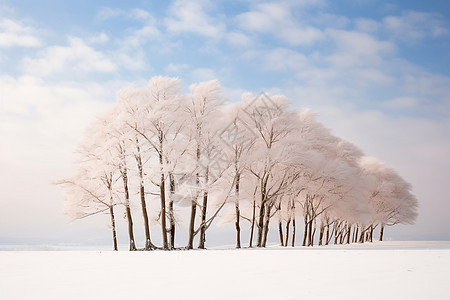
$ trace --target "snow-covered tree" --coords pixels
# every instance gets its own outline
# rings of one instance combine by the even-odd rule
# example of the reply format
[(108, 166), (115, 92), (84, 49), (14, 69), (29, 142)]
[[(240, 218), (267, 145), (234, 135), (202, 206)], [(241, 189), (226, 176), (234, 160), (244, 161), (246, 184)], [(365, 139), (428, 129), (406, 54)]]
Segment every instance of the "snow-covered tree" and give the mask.
[(318, 240), (319, 245), (326, 245), (334, 238), (335, 244), (371, 240), (374, 229), (380, 224), (380, 241), (386, 226), (414, 223), (417, 213), (417, 200), (411, 192), (411, 185), (406, 182), (392, 169), (372, 158), (363, 157), (362, 151), (353, 144), (335, 136), (317, 120), (315, 114), (306, 109), (294, 110), (289, 108), (289, 100), (283, 96), (269, 96), (263, 93), (255, 97), (245, 92), (240, 102), (226, 104), (218, 81), (214, 80), (191, 85), (188, 94), (183, 94), (181, 82), (178, 78), (153, 77), (144, 88), (127, 87), (118, 92), (118, 100), (109, 112), (103, 115), (91, 126), (80, 148), (80, 159), (74, 175), (58, 182), (65, 187), (69, 213), (76, 219), (103, 212), (110, 212), (115, 249), (117, 249), (114, 215), (114, 207), (121, 203), (125, 208), (131, 250), (136, 250), (130, 195), (139, 195), (146, 239), (144, 250), (156, 249), (151, 240), (149, 215), (146, 202), (158, 198), (161, 207), (157, 218), (161, 225), (163, 249), (175, 249), (175, 230), (179, 211), (190, 209), (187, 248), (192, 249), (195, 236), (199, 236), (198, 248), (205, 248), (207, 230), (219, 215), (223, 222), (234, 222), (236, 230), (236, 247), (241, 248), (241, 220), (250, 221), (249, 247), (252, 247), (255, 230), (257, 247), (266, 247), (271, 218), (277, 216), (280, 245), (295, 245), (296, 219), (302, 218), (304, 222), (303, 246), (312, 246)]
[[(177, 117), (177, 112), (180, 108), (182, 99), (180, 93), (182, 86), (180, 80), (175, 78), (161, 77), (155, 77), (150, 80), (148, 85), (141, 91), (140, 97), (134, 97), (138, 102), (134, 104), (137, 110), (130, 116), (135, 118), (128, 122), (140, 136), (141, 139), (144, 139), (153, 150), (156, 158), (151, 165), (153, 167), (150, 171), (152, 174), (150, 181), (159, 188), (159, 195), (161, 208), (160, 217), (162, 232), (163, 249), (174, 248), (175, 230), (175, 223), (173, 211), (173, 203), (169, 203), (169, 211), (167, 214), (167, 197), (166, 188), (170, 185), (170, 181), (172, 170), (171, 159), (174, 155), (177, 135), (180, 131), (183, 124)], [(169, 230), (171, 243), (169, 244), (167, 225), (167, 219), (168, 217), (170, 226)]]
[(379, 224), (381, 226), (380, 231), (380, 240), (382, 240), (385, 226), (391, 226), (397, 224), (413, 224), (417, 216), (417, 211), (418, 203), (416, 198), (411, 192), (412, 186), (399, 176), (397, 172), (393, 169), (388, 167), (376, 159), (371, 157), (364, 157), (360, 159), (360, 165), (366, 175), (374, 177), (375, 183), (370, 191), (371, 194), (369, 202), (375, 212), (375, 216), (370, 225), (373, 227)]

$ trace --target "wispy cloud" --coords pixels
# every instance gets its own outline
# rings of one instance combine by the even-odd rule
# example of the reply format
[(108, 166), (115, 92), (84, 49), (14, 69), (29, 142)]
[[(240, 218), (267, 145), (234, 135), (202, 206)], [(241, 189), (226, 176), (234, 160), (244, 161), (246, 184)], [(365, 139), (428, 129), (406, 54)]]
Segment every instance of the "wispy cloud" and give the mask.
[(323, 39), (324, 35), (322, 31), (316, 27), (306, 24), (302, 24), (291, 14), (292, 10), (289, 3), (263, 3), (255, 5), (255, 8), (247, 12), (240, 14), (236, 17), (239, 27), (244, 30), (250, 32), (254, 32), (262, 34), (269, 34), (285, 42), (290, 45), (311, 45)]
[(429, 13), (413, 11), (407, 11), (398, 16), (391, 16), (385, 17), (382, 21), (383, 26), (391, 34), (397, 38), (404, 40), (415, 41), (425, 38), (431, 38), (440, 37), (448, 34), (449, 30), (446, 28), (441, 15), (437, 13)]
[(45, 49), (38, 54), (36, 59), (28, 57), (23, 60), (24, 67), (27, 73), (45, 77), (61, 72), (73, 71), (94, 72), (111, 72), (117, 69), (116, 65), (102, 53), (89, 46), (81, 39), (77, 37), (68, 37), (68, 46), (52, 46)]
[(212, 5), (209, 1), (201, 0), (194, 0), (184, 1), (178, 0), (171, 5), (168, 16), (165, 20), (168, 31), (176, 34), (179, 33), (191, 33), (211, 38), (220, 38), (226, 30), (226, 25), (219, 18), (209, 14), (208, 9), (212, 7)]
[(24, 25), (19, 21), (6, 18), (0, 20), (0, 47), (39, 47), (42, 45), (42, 41), (36, 34), (37, 30), (32, 27)]

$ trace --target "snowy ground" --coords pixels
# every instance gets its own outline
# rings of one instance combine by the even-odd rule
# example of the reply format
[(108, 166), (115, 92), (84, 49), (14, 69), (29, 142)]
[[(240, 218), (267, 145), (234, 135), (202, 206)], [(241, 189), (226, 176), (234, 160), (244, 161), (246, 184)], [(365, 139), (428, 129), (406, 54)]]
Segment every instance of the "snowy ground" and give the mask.
[(385, 242), (373, 244), (289, 249), (276, 247), (265, 249), (173, 251), (134, 252), (90, 251), (0, 251), (0, 299), (211, 299), (307, 299), (396, 299), (450, 299), (450, 242)]

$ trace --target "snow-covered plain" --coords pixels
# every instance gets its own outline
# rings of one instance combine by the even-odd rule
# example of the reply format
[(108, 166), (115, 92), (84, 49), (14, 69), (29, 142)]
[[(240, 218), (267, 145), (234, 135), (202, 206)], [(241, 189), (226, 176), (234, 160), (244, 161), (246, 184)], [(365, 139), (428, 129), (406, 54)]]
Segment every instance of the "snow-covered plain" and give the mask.
[(384, 242), (371, 244), (306, 248), (280, 248), (228, 250), (220, 249), (184, 251), (121, 252), (103, 251), (0, 251), (0, 299), (211, 299), (450, 299), (450, 242)]

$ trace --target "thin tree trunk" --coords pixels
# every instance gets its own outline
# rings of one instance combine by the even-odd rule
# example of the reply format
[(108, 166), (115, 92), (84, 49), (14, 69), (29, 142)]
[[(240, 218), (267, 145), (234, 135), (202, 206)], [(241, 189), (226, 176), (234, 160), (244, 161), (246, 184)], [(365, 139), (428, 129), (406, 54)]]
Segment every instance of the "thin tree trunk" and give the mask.
[(171, 249), (175, 249), (175, 225), (174, 206), (173, 199), (175, 192), (175, 182), (174, 177), (172, 173), (169, 173), (170, 187), (169, 211), (169, 224), (170, 222), (169, 235), (170, 239), (169, 244), (169, 248)]
[(326, 226), (326, 236), (325, 245), (328, 245), (330, 240), (330, 227), (329, 222)]
[(361, 228), (361, 231), (360, 236), (358, 242), (360, 243), (364, 243), (364, 239), (366, 231), (364, 230), (366, 229)]
[(110, 217), (111, 221), (111, 226), (113, 238), (113, 241), (114, 251), (118, 251), (117, 236), (116, 232), (116, 228), (114, 212), (113, 205), (109, 206)]
[(353, 227), (352, 239), (352, 243), (356, 242), (355, 241), (355, 234), (357, 229), (356, 224), (354, 228)]
[(346, 244), (350, 244), (351, 229), (351, 225), (349, 224), (347, 224), (347, 235)]
[[(280, 246), (285, 246), (284, 242), (283, 231), (282, 226), (282, 222), (280, 219), (278, 225), (279, 234), (280, 242)], [(287, 235), (286, 236), (287, 238)]]
[[(192, 199), (191, 206), (191, 213), (190, 218), (189, 233), (187, 249), (193, 249), (193, 245), (195, 228), (195, 223), (197, 204), (196, 200), (197, 201), (198, 196), (197, 194), (195, 199)], [(197, 164), (199, 164), (200, 156), (200, 149), (199, 145), (197, 145), (196, 154)], [(199, 187), (199, 173), (196, 173), (196, 183), (198, 189)]]
[(384, 224), (381, 224), (380, 231), (379, 241), (383, 241), (384, 228)]
[[(208, 196), (208, 192), (204, 191), (203, 195), (203, 199), (201, 215), (201, 222), (199, 244), (198, 248), (201, 249), (205, 249), (206, 235), (206, 220), (207, 210)], [(205, 181), (208, 182), (208, 168), (206, 168)]]
[(161, 173), (160, 184), (160, 190), (161, 210), (161, 223), (162, 233), (163, 247), (164, 249), (168, 249), (167, 229), (166, 220), (166, 209), (165, 188), (165, 177), (163, 173)]
[(163, 134), (162, 130), (159, 134), (159, 140), (160, 146), (159, 153), (160, 173), (161, 171), (160, 184), (160, 190), (161, 212), (161, 221), (162, 235), (163, 247), (164, 249), (168, 249), (167, 229), (166, 224), (166, 206), (165, 183), (165, 174), (163, 166)]
[(266, 247), (266, 245), (269, 229), (270, 217), (271, 207), (273, 206), (268, 205), (268, 207), (266, 207), (266, 213), (264, 225), (263, 236), (262, 247)]
[(292, 225), (293, 229), (292, 236), (291, 246), (294, 247), (295, 245), (295, 238), (296, 230), (296, 226), (295, 213), (294, 216), (292, 220)]
[(239, 201), (240, 177), (239, 173), (237, 173), (236, 180), (235, 188), (236, 196), (235, 205), (236, 219), (235, 223), (236, 233), (236, 248), (241, 248), (240, 231), (240, 214)]
[(320, 225), (319, 238), (318, 245), (321, 246), (323, 245), (324, 228), (324, 225), (322, 224)]
[(304, 232), (303, 237), (302, 246), (306, 246), (306, 241), (308, 233), (308, 219), (306, 215), (304, 218)]
[(292, 231), (293, 229), (292, 236), (291, 247), (293, 247), (295, 246), (295, 242), (296, 226), (296, 222), (295, 218), (296, 214), (295, 207), (295, 200), (292, 200), (291, 212), (292, 222)]
[(150, 228), (147, 209), (146, 205), (145, 192), (143, 172), (143, 166), (140, 148), (139, 145), (139, 141), (137, 137), (136, 138), (136, 146), (137, 154), (135, 157), (139, 173), (140, 185), (140, 194), (141, 206), (144, 222), (145, 238), (146, 236), (145, 246), (145, 250), (151, 250), (155, 248), (157, 248), (152, 244), (151, 239), (150, 232)]
[(251, 229), (250, 233), (249, 248), (252, 248), (252, 244), (253, 240), (254, 230), (256, 219), (256, 202), (255, 197), (253, 200), (252, 215)]
[(286, 247), (288, 246), (289, 234), (289, 227), (291, 222), (291, 218), (290, 220), (289, 218), (286, 224), (286, 233), (284, 245)]
[(205, 248), (205, 244), (206, 236), (205, 237), (206, 231), (206, 219), (207, 207), (208, 193), (205, 191), (203, 195), (203, 199), (201, 215), (201, 224), (200, 233), (199, 244), (198, 248), (200, 249), (204, 249)]
[(335, 222), (334, 227), (334, 229), (333, 227), (335, 237), (334, 238), (334, 244), (337, 245), (338, 243), (339, 238), (341, 233), (337, 231), (339, 231), (337, 224)]
[(310, 220), (308, 224), (308, 246), (312, 246), (312, 230), (313, 220)]
[(257, 239), (257, 247), (261, 247), (262, 246), (262, 242), (264, 226), (264, 221), (265, 205), (263, 199), (261, 202), (259, 214), (258, 228)]
[(190, 220), (189, 231), (188, 244), (186, 248), (189, 249), (193, 249), (194, 234), (195, 226), (196, 211), (197, 205), (195, 201), (196, 200), (192, 200), (191, 205), (191, 211)]
[(131, 251), (135, 251), (136, 249), (134, 237), (133, 230), (133, 223), (132, 219), (130, 205), (126, 206), (126, 213), (128, 224), (128, 231), (130, 242), (130, 246), (129, 250)]
[(141, 205), (143, 215), (145, 232), (146, 239), (145, 246), (145, 250), (150, 250), (155, 248), (155, 247), (151, 241), (150, 230), (150, 229), (147, 210), (145, 196), (145, 189), (141, 179), (140, 189), (140, 193)]
[(128, 230), (130, 246), (129, 250), (131, 251), (135, 251), (136, 249), (133, 230), (133, 222), (131, 213), (129, 196), (128, 183), (127, 173), (125, 169), (122, 173), (122, 177), (124, 186), (125, 200), (126, 214), (128, 225)]

